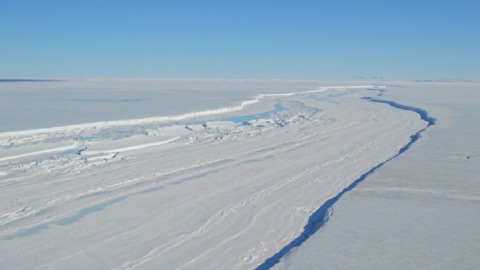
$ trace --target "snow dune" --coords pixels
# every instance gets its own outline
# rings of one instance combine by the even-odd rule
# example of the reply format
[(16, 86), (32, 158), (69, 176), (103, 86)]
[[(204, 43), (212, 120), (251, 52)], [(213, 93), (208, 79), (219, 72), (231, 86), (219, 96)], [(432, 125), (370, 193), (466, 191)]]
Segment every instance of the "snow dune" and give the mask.
[[(362, 91), (373, 86), (358, 86), (352, 92), (350, 87), (335, 87), (318, 90), (279, 95), (266, 95), (228, 110), (213, 110), (195, 114), (197, 123), (175, 122), (189, 118), (192, 114), (176, 117), (108, 122), (30, 131), (4, 133), (0, 135), (0, 142), (4, 149), (20, 149), (37, 145), (47, 145), (51, 138), (75, 146), (74, 152), (52, 146), (49, 156), (18, 154), (15, 160), (0, 160), (0, 203), (0, 266), (8, 269), (254, 269), (300, 235), (311, 214), (365, 173), (398, 153), (410, 140), (410, 136), (427, 126), (417, 113), (398, 109), (387, 104), (371, 102), (360, 97), (376, 95), (371, 91)], [(273, 105), (278, 103), (287, 110), (271, 112), (268, 116), (239, 123), (218, 120), (227, 112), (239, 116), (271, 111)], [(331, 95), (339, 90), (345, 95)]]

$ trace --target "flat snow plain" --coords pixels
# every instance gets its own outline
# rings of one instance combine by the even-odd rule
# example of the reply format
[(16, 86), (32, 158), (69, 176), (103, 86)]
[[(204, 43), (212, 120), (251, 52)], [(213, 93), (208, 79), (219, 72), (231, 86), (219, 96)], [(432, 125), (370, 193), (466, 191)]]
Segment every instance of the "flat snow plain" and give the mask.
[(227, 108), (203, 110), (171, 116), (112, 121), (0, 133), (0, 265), (2, 269), (255, 269), (301, 234), (312, 213), (368, 171), (394, 156), (411, 140), (411, 136), (428, 126), (416, 112), (398, 109), (387, 104), (371, 102), (361, 97), (376, 97), (380, 89), (369, 86), (334, 87), (289, 93), (261, 95)]
[(382, 98), (403, 104), (423, 108), (437, 120), (434, 126), (429, 127), (409, 150), (389, 162), (374, 172), (356, 187), (341, 198), (333, 207), (333, 214), (325, 226), (296, 249), (282, 259), (273, 269), (277, 270), (348, 269), (418, 269), (440, 269), (445, 270), (462, 269), (480, 269), (480, 259), (478, 255), (480, 248), (480, 148), (480, 85), (471, 83), (403, 83), (402, 87), (390, 88)]

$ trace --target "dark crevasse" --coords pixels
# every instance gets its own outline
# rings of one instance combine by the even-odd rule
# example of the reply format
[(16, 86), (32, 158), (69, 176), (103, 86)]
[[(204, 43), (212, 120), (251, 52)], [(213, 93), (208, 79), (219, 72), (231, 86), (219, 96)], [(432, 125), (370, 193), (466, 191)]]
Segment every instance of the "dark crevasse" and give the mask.
[(398, 156), (410, 148), (412, 144), (416, 142), (427, 128), (435, 124), (436, 119), (432, 117), (428, 116), (428, 114), (425, 110), (418, 108), (399, 104), (393, 101), (375, 99), (368, 97), (361, 98), (373, 102), (389, 104), (391, 106), (399, 109), (413, 111), (419, 114), (422, 120), (426, 121), (429, 124), (425, 128), (410, 136), (410, 141), (405, 146), (401, 148), (397, 154), (383, 162), (372, 168), (369, 171), (362, 175), (339, 193), (325, 202), (322, 206), (311, 215), (300, 236), (299, 236), (283, 248), (256, 268), (256, 270), (266, 270), (271, 268), (276, 264), (289, 252), (294, 248), (299, 246), (328, 222), (328, 220), (333, 213), (333, 205), (347, 192), (353, 189), (369, 175), (389, 161)]
[[(410, 106), (399, 104), (393, 101), (383, 100), (376, 99), (368, 97), (363, 97), (362, 99), (371, 101), (372, 102), (383, 103), (388, 104), (395, 108), (417, 112), (420, 116), (422, 120), (428, 122), (428, 127), (435, 124), (436, 119), (432, 117), (429, 117), (427, 112), (425, 110), (418, 108)], [(425, 130), (422, 130), (417, 133), (419, 133)]]

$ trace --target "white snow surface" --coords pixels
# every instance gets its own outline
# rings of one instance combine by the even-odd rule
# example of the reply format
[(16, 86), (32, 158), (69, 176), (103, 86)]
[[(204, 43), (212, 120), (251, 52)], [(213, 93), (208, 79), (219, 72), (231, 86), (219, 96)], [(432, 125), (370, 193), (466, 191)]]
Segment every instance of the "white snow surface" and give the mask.
[[(258, 95), (257, 99), (227, 110), (217, 109), (194, 113), (197, 117), (217, 115), (216, 119), (195, 118), (196, 123), (178, 122), (192, 116), (142, 118), (138, 120), (103, 122), (17, 132), (0, 133), (0, 269), (253, 269), (300, 235), (310, 215), (324, 203), (372, 168), (393, 156), (410, 141), (410, 136), (427, 126), (417, 113), (393, 108), (388, 105), (359, 99), (364, 96), (374, 96), (375, 92), (362, 90), (371, 86), (342, 86), (280, 95)], [(236, 124), (221, 115), (236, 112), (238, 116), (270, 111), (275, 103), (287, 109)]]
[(437, 120), (435, 125), (428, 127), (410, 149), (388, 162), (371, 174), (352, 190), (344, 194), (331, 208), (332, 215), (322, 229), (282, 258), (279, 263), (270, 269), (297, 270), (338, 269), (401, 270), (405, 269), (426, 270), (480, 269), (480, 258), (478, 254), (480, 250), (480, 128), (480, 83), (403, 83), (395, 87), (389, 87), (381, 98), (395, 101), (401, 104), (424, 109)]

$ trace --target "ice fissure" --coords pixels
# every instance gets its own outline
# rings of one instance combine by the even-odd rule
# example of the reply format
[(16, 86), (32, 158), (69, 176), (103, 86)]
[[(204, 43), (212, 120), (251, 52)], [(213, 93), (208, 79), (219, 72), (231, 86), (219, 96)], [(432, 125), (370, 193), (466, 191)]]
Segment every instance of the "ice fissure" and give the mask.
[(371, 174), (386, 163), (403, 153), (410, 148), (412, 144), (416, 142), (427, 128), (435, 124), (436, 119), (428, 115), (428, 112), (420, 108), (400, 104), (393, 101), (376, 99), (369, 97), (362, 97), (362, 99), (374, 102), (387, 104), (398, 109), (416, 112), (422, 119), (428, 123), (427, 127), (419, 131), (410, 137), (410, 141), (403, 147), (399, 150), (397, 154), (372, 168), (369, 171), (362, 175), (339, 193), (328, 200), (311, 215), (301, 234), (278, 252), (258, 266), (255, 270), (266, 270), (270, 269), (275, 265), (294, 248), (299, 246), (324, 226), (325, 226), (329, 219), (333, 214), (333, 205), (346, 193), (354, 188)]

